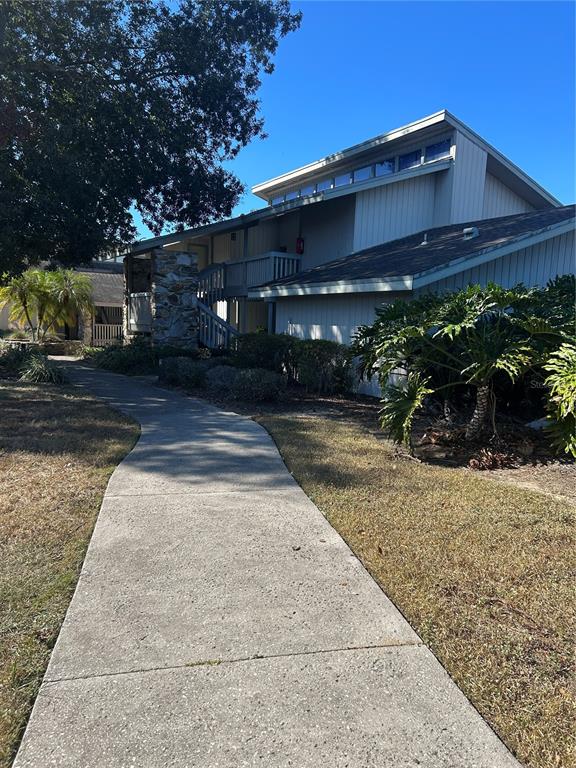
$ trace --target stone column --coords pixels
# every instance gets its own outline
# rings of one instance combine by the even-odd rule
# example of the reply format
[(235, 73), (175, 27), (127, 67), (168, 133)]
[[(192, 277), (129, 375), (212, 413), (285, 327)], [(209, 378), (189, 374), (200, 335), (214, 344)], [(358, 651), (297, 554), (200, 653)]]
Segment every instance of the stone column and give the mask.
[(197, 299), (198, 271), (196, 255), (184, 252), (155, 249), (152, 256), (152, 342), (158, 344), (163, 344), (185, 348), (196, 348), (198, 344), (198, 312)]

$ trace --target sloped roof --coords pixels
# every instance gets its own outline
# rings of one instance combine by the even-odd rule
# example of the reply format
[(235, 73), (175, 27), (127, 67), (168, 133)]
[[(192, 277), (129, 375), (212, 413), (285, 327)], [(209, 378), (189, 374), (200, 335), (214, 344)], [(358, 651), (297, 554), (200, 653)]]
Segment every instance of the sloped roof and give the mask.
[[(455, 262), (462, 261), (462, 269), (466, 269), (468, 261), (478, 255), (493, 252), (496, 259), (498, 249), (518, 242), (518, 248), (523, 247), (523, 241), (547, 230), (552, 230), (559, 225), (568, 224), (576, 217), (576, 205), (562, 207), (452, 225), (422, 231), (404, 238), (377, 245), (285, 278), (260, 286), (256, 291), (274, 287), (293, 287), (345, 281), (353, 281), (412, 278)], [(467, 240), (463, 237), (463, 228), (476, 227), (479, 235)]]
[(76, 270), (85, 274), (90, 278), (92, 285), (92, 296), (94, 304), (104, 306), (117, 306), (123, 304), (124, 292), (124, 284), (123, 265), (117, 263), (109, 262), (105, 264), (100, 264), (89, 267), (81, 267)]

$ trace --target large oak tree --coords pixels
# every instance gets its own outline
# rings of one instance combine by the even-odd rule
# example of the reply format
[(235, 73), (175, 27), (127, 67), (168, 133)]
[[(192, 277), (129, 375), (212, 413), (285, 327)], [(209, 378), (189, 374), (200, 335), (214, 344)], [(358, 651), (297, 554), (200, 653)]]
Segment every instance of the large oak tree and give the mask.
[(70, 266), (132, 241), (135, 233), (130, 210), (134, 204), (154, 233), (167, 226), (200, 225), (230, 213), (242, 190), (240, 181), (222, 167), (222, 162), (233, 158), (250, 140), (264, 134), (257, 95), (263, 73), (271, 73), (279, 39), (299, 26), (300, 16), (291, 12), (287, 0), (182, 0), (170, 3), (159, 0), (0, 0), (0, 272), (17, 272), (44, 259)]

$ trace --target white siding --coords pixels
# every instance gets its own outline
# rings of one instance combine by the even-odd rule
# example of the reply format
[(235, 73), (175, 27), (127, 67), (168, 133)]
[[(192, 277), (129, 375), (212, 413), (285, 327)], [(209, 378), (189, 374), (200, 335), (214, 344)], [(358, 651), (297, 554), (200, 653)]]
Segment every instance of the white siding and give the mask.
[(433, 226), (434, 222), (435, 190), (436, 186), (435, 173), (358, 193), (356, 197), (356, 211), (354, 233), (354, 250), (359, 250), (408, 235)]
[(533, 206), (510, 189), (498, 179), (491, 174), (486, 173), (483, 208), (482, 218), (490, 218), (509, 215), (531, 211), (535, 210)]
[(452, 197), (452, 214), (450, 223), (459, 223), (481, 219), (483, 215), (484, 191), (486, 171), (487, 153), (477, 145), (468, 139), (462, 133), (457, 132)]
[(571, 232), (548, 240), (534, 246), (519, 250), (507, 256), (494, 260), (475, 268), (469, 269), (420, 289), (414, 293), (420, 294), (431, 292), (456, 290), (471, 284), (485, 285), (489, 282), (494, 282), (505, 287), (512, 287), (522, 282), (527, 286), (544, 286), (548, 280), (560, 275), (576, 273), (576, 252), (575, 233)]

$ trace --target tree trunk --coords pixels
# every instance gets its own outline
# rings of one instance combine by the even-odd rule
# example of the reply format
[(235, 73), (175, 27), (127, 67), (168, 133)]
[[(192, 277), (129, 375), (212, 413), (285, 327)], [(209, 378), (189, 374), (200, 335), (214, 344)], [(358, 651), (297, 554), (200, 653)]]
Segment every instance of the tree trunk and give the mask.
[(487, 430), (490, 414), (490, 387), (487, 383), (477, 387), (476, 402), (474, 412), (470, 421), (467, 426), (465, 435), (467, 440), (472, 440), (481, 436)]

